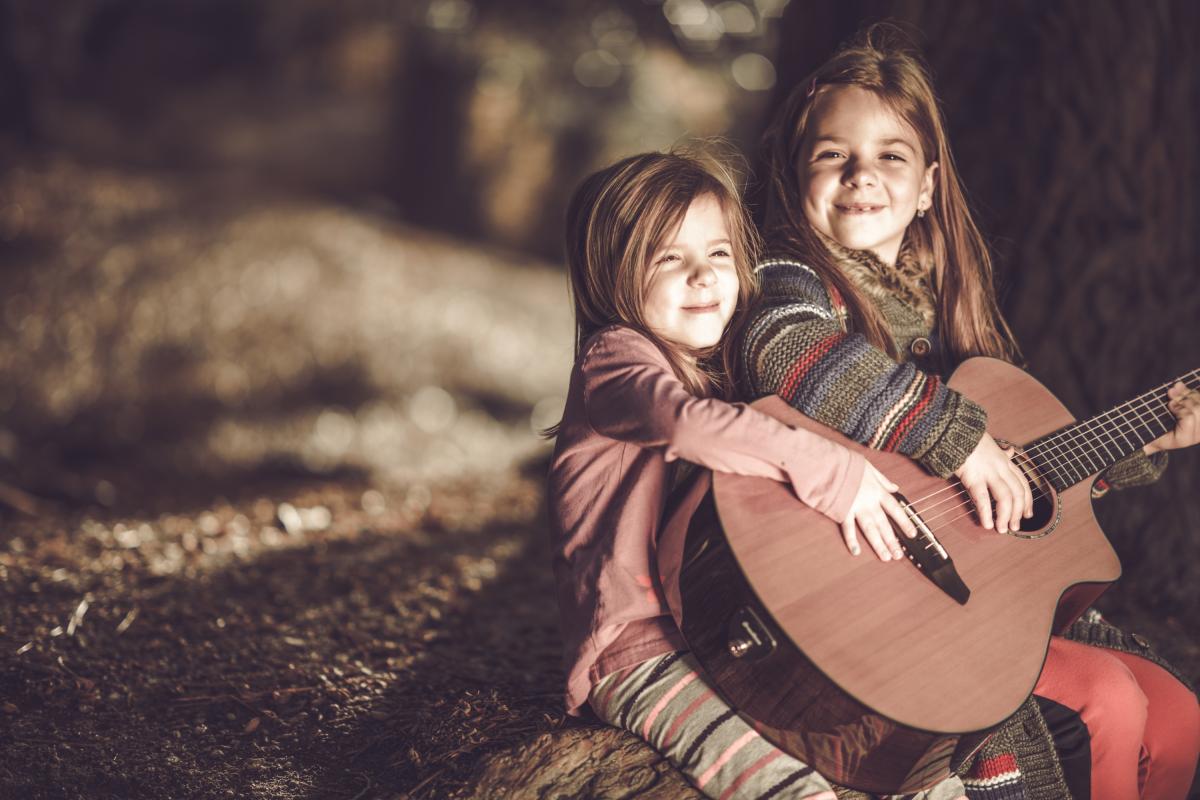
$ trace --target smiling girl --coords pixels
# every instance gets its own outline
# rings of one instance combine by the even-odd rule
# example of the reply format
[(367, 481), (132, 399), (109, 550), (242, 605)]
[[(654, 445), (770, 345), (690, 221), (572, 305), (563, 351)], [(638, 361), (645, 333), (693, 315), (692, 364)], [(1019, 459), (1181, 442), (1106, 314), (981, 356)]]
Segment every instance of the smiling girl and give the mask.
[[(986, 411), (946, 386), (941, 377), (971, 355), (1020, 361), (1017, 345), (997, 306), (988, 251), (966, 204), (930, 80), (918, 57), (886, 27), (876, 27), (831, 58), (793, 92), (768, 135), (770, 150), (767, 239), (773, 257), (758, 266), (765, 301), (747, 326), (741, 349), (745, 386), (753, 396), (778, 393), (795, 408), (869, 446), (910, 456), (939, 477), (956, 476), (970, 493), (982, 525), (1005, 533), (1030, 513), (1032, 494), (1022, 473), (986, 430)], [(997, 736), (965, 787), (972, 798), (1087, 797), (1094, 799), (1183, 798), (1192, 780), (1200, 744), (1200, 717), (1195, 696), (1150, 652), (1106, 623), (1077, 623), (1073, 635), (1103, 648), (1054, 636), (1032, 701)], [(1192, 445), (1200, 438), (1200, 395), (1180, 383), (1170, 388), (1170, 406), (1179, 420), (1174, 430), (1109, 468), (1103, 479), (1114, 488), (1153, 481), (1166, 465), (1161, 451)], [(1057, 731), (1058, 755), (1049, 744), (1048, 724)]]
[[(677, 460), (685, 460), (714, 470), (765, 477), (789, 484), (799, 498), (841, 524), (847, 547), (858, 551), (857, 534), (878, 542), (891, 517), (909, 536), (916, 533), (890, 493), (896, 489), (858, 455), (822, 437), (789, 427), (751, 408), (718, 400), (729, 384), (720, 358), (726, 329), (754, 294), (755, 235), (728, 169), (706, 156), (652, 153), (631, 157), (589, 177), (569, 205), (566, 246), (577, 321), (576, 357), (549, 477), (555, 570), (565, 649), (567, 710), (578, 715), (588, 706), (601, 720), (641, 737), (678, 767), (699, 790), (713, 798), (777, 797), (835, 800), (829, 783), (812, 769), (773, 746), (714, 692), (686, 647), (667, 606), (654, 561), (655, 540)], [(928, 798), (959, 797), (957, 791)]]

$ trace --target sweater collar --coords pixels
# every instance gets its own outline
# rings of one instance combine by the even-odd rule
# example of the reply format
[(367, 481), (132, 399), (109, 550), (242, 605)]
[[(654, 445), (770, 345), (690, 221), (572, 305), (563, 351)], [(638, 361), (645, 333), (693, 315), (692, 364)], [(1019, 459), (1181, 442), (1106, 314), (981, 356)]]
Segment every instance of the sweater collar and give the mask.
[(836, 264), (862, 292), (876, 299), (895, 298), (908, 305), (921, 315), (927, 326), (933, 327), (935, 316), (934, 298), (929, 279), (929, 265), (922, 262), (906, 236), (894, 265), (887, 265), (872, 252), (867, 250), (851, 250), (822, 235), (822, 239)]

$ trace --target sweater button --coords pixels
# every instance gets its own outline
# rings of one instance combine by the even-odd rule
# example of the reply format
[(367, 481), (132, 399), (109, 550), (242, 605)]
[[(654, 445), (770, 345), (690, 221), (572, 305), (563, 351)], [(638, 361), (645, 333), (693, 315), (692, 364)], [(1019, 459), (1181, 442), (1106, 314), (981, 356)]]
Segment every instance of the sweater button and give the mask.
[(922, 357), (927, 356), (931, 349), (931, 343), (929, 339), (924, 337), (918, 337), (911, 342), (910, 347), (910, 351), (913, 356)]
[(1148, 649), (1150, 646), (1149, 642), (1142, 636), (1140, 634), (1134, 633), (1130, 637), (1137, 646), (1142, 649)]

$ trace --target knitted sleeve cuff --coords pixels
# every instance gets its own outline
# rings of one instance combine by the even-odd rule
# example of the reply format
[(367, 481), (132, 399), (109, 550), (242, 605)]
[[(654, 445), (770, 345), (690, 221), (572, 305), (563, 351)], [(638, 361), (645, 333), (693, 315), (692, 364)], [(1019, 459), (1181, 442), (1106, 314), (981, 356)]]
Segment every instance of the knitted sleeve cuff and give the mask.
[(951, 392), (956, 404), (949, 412), (949, 421), (940, 436), (928, 450), (918, 458), (919, 462), (932, 473), (943, 478), (949, 477), (962, 465), (978, 444), (986, 430), (987, 413), (981, 406), (960, 394)]
[(1122, 489), (1150, 484), (1158, 480), (1164, 472), (1168, 463), (1168, 453), (1161, 451), (1149, 456), (1140, 448), (1133, 453), (1118, 461), (1106, 470), (1093, 488), (1092, 497), (1102, 496), (1110, 489)]

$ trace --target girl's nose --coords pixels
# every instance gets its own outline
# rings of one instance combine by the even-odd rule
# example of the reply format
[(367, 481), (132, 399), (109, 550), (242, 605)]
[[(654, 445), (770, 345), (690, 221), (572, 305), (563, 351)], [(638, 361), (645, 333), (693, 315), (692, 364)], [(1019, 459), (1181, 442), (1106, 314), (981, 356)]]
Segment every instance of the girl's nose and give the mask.
[(876, 184), (877, 178), (874, 172), (867, 163), (859, 159), (852, 159), (847, 162), (843, 176), (843, 183), (849, 186), (872, 186)]
[(716, 279), (716, 273), (712, 266), (706, 262), (702, 262), (693, 269), (688, 282), (694, 286), (705, 287), (712, 285)]

